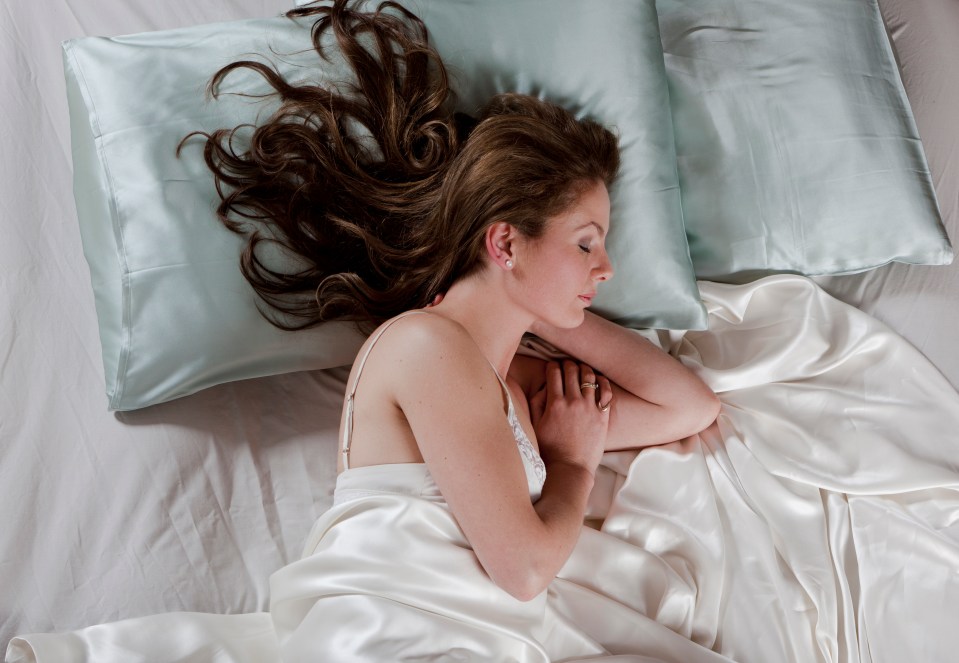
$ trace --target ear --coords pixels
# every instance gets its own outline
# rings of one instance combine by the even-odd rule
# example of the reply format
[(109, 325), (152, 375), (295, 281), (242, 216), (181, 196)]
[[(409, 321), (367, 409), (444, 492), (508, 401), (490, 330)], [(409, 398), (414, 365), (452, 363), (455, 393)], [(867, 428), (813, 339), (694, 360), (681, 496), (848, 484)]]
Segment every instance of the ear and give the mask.
[(506, 270), (512, 270), (515, 260), (514, 245), (517, 235), (516, 229), (509, 223), (502, 221), (491, 224), (487, 229), (485, 235), (485, 243), (488, 254), (494, 265)]

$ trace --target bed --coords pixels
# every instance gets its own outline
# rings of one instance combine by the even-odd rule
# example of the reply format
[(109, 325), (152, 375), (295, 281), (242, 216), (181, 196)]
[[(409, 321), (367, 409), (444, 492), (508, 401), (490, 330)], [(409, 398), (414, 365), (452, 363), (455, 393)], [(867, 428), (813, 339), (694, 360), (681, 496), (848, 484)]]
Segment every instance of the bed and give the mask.
[[(700, 281), (711, 329), (652, 334), (662, 345), (709, 375), (732, 417), (726, 428), (642, 454), (610, 454), (591, 516), (647, 554), (641, 601), (617, 598), (647, 621), (625, 623), (665, 647), (648, 655), (671, 661), (680, 656), (663, 629), (736, 661), (946, 661), (955, 655), (959, 636), (952, 624), (959, 608), (959, 448), (953, 423), (959, 423), (959, 358), (952, 331), (959, 326), (959, 265), (912, 265), (894, 262), (854, 274), (768, 277), (739, 284)], [(287, 0), (227, 2), (59, 0), (53, 8), (16, 0), (0, 9), (3, 101), (0, 221), (9, 238), (0, 244), (0, 450), (3, 529), (0, 544), (0, 645), (21, 634), (60, 632), (159, 613), (263, 614), (270, 607), (270, 575), (299, 557), (313, 522), (332, 504), (338, 424), (349, 365), (221, 383), (148, 408), (108, 410), (97, 316), (74, 203), (70, 124), (60, 43), (87, 35), (120, 35), (279, 14), (292, 6)], [(879, 5), (923, 147), (947, 235), (959, 239), (959, 134), (952, 115), (959, 102), (959, 6), (948, 0), (880, 0)], [(691, 536), (680, 497), (657, 503), (651, 496), (676, 492), (674, 483), (636, 503), (616, 497), (625, 485), (653, 486), (659, 478), (685, 473), (711, 487), (712, 511), (698, 526), (732, 531), (723, 550), (690, 549), (675, 542)], [(876, 396), (869, 420), (884, 443), (829, 455), (822, 440), (841, 445), (843, 436), (818, 430), (816, 414), (857, 411), (864, 393)], [(559, 584), (586, 586), (602, 573), (589, 535)], [(759, 352), (811, 325), (818, 331), (807, 366), (790, 365), (788, 352)], [(850, 394), (844, 406), (809, 399), (808, 385)], [(743, 421), (747, 431), (763, 430), (775, 442), (758, 448), (733, 435)], [(620, 636), (608, 623), (591, 632), (609, 654)], [(589, 622), (588, 601), (569, 608), (568, 620)], [(13, 643), (7, 661), (30, 660), (29, 646)], [(806, 464), (785, 441), (809, 441)], [(819, 500), (820, 511), (805, 520), (791, 518)], [(717, 576), (699, 576), (693, 571), (712, 565), (727, 569)], [(742, 546), (750, 540), (776, 543), (758, 553)], [(808, 424), (817, 434), (797, 433), (790, 421)], [(857, 540), (846, 531), (854, 521), (862, 536)], [(897, 394), (913, 407), (896, 409)], [(858, 552), (873, 551), (872, 567)]]

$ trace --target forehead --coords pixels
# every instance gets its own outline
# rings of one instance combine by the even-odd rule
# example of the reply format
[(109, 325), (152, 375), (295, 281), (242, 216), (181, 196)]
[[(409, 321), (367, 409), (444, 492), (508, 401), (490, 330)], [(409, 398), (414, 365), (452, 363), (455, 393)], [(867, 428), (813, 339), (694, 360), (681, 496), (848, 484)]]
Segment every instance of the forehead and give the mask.
[(609, 195), (604, 184), (598, 183), (585, 191), (574, 203), (571, 207), (554, 217), (552, 225), (569, 230), (576, 230), (583, 228), (595, 227), (603, 237), (608, 232), (610, 207)]

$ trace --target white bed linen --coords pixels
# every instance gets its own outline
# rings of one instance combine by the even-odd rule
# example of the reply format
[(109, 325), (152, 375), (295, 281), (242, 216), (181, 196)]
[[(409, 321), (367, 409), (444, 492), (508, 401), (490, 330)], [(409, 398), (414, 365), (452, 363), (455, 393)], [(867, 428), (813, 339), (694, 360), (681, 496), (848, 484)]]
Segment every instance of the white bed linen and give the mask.
[(69, 122), (60, 41), (84, 35), (115, 35), (216, 21), (275, 15), (291, 7), (289, 0), (131, 0), (2, 0), (0, 8), (0, 368), (0, 652), (16, 632), (70, 629), (110, 620), (173, 610), (247, 613), (267, 606), (269, 573), (298, 556), (306, 531), (330, 502), (335, 472), (335, 438), (347, 370), (289, 375), (222, 386), (175, 403), (123, 415), (108, 413), (93, 297), (73, 203)]
[(184, 613), (98, 626), (74, 634), (30, 636), (12, 641), (10, 662), (97, 661), (105, 663), (188, 660), (261, 661), (485, 661), (550, 662), (634, 655), (678, 663), (729, 661), (765, 663), (946, 661), (959, 647), (955, 618), (959, 610), (959, 463), (959, 394), (919, 352), (875, 319), (828, 296), (807, 278), (784, 276), (745, 286), (701, 285), (710, 316), (710, 331), (662, 335), (672, 353), (702, 376), (724, 402), (718, 422), (698, 436), (656, 448), (606, 455), (603, 486), (591, 500), (592, 516), (605, 519), (599, 532), (585, 527), (572, 555), (546, 593), (529, 602), (516, 601), (488, 580), (444, 502), (396, 491), (370, 494), (339, 503), (319, 519), (307, 541), (304, 557), (272, 575), (271, 614), (219, 618)]
[[(146, 411), (116, 416), (106, 410), (96, 317), (73, 206), (68, 119), (59, 42), (84, 35), (112, 35), (280, 13), (292, 4), (287, 0), (163, 0), (49, 0), (7, 0), (0, 5), (0, 295), (0, 523), (0, 649), (16, 633), (63, 631), (103, 622), (169, 611), (240, 613), (267, 609), (269, 574), (297, 557), (310, 523), (331, 503), (336, 431), (346, 372), (342, 370), (287, 375), (223, 386)], [(959, 6), (952, 0), (881, 0), (934, 178), (947, 229), (954, 242), (959, 238), (959, 135), (953, 115), (959, 104)], [(921, 349), (955, 385), (959, 385), (959, 357), (953, 336), (959, 322), (959, 262), (943, 269), (895, 265), (858, 276), (823, 279), (827, 289), (883, 320)], [(878, 596), (873, 610), (896, 608)]]

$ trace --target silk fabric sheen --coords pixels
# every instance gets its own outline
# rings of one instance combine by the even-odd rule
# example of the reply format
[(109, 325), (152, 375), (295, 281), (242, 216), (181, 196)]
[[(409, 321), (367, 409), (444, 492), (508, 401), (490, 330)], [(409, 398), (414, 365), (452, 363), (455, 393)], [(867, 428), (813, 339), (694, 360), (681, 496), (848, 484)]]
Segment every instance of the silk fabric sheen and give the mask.
[(920, 138), (876, 0), (657, 0), (673, 119), (685, 225), (697, 277), (717, 281), (743, 282), (772, 272), (794, 272), (812, 275), (861, 271), (894, 261), (923, 264), (950, 264), (953, 253), (941, 221), (935, 193)]
[(272, 614), (219, 617), (183, 613), (129, 620), (59, 635), (24, 636), (11, 642), (6, 661), (271, 661), (448, 661), (625, 661), (858, 662), (945, 661), (958, 650), (959, 562), (959, 396), (927, 360), (878, 321), (833, 299), (804, 277), (775, 276), (743, 286), (700, 284), (710, 318), (709, 332), (662, 333), (655, 339), (699, 374), (719, 393), (724, 405), (718, 421), (700, 435), (644, 451), (607, 453), (591, 498), (589, 520), (601, 528), (584, 527), (575, 550), (547, 592), (528, 603), (516, 602), (487, 579), (443, 501), (385, 492), (337, 504), (316, 522), (303, 558), (272, 576)]

